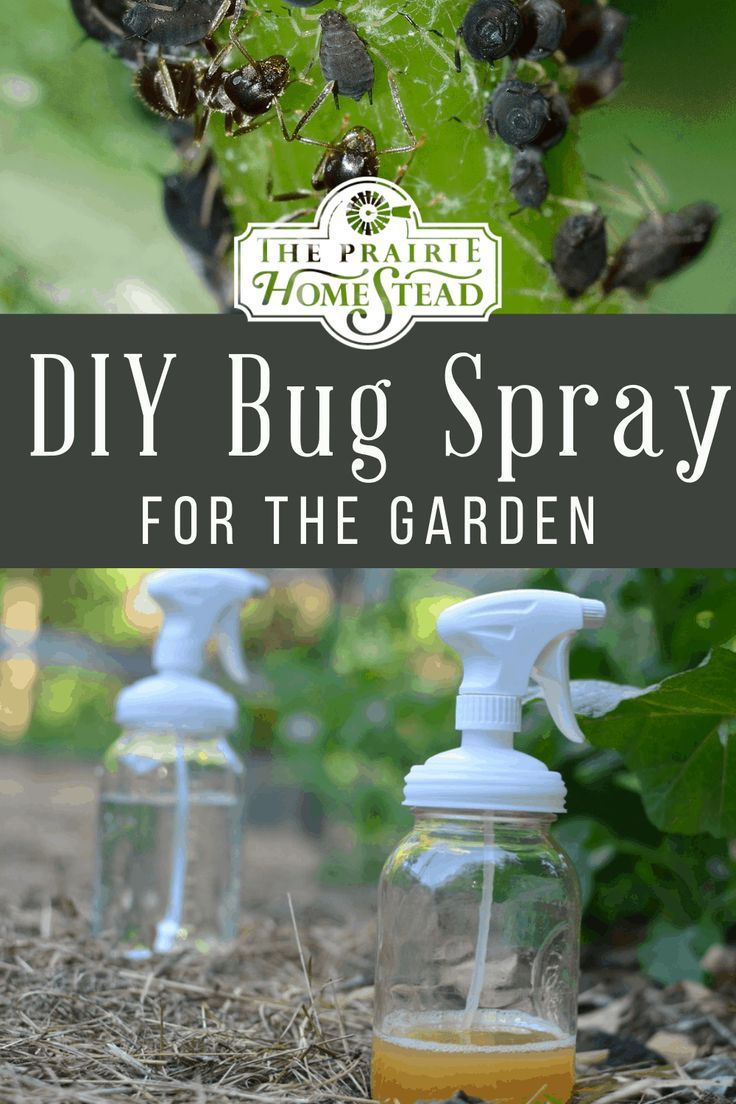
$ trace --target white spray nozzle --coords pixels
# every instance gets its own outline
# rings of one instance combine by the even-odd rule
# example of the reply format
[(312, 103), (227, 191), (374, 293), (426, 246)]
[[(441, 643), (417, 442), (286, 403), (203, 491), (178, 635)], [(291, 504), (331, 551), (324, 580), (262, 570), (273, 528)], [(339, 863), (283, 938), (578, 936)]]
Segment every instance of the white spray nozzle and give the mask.
[(240, 608), (247, 599), (268, 589), (268, 580), (244, 569), (172, 569), (156, 572), (148, 581), (148, 592), (163, 609), (165, 620), (153, 651), (153, 665), (158, 672), (179, 672), (197, 676), (204, 666), (207, 643), (212, 636), (216, 637), (219, 656), (226, 674), (243, 685), (248, 678), (240, 637)]
[(581, 629), (601, 625), (605, 615), (604, 603), (553, 591), (519, 590), (480, 596), (449, 607), (438, 617), (438, 633), (462, 658), (465, 670), (456, 705), (456, 724), (462, 735), (462, 746), (441, 753), (412, 768), (406, 778), (405, 804), (419, 808), (488, 810), (558, 814), (564, 810), (565, 787), (559, 774), (549, 770), (540, 760), (513, 748), (513, 734), (521, 729), (521, 710), (531, 680), (539, 686), (554, 722), (571, 741), (583, 740), (572, 705), (569, 681), (569, 651), (573, 636)]
[(457, 701), (457, 726), (459, 730), (518, 732), (521, 726), (521, 706), (531, 679), (539, 685), (555, 724), (569, 739), (578, 742), (583, 740), (571, 702), (569, 683), (569, 654), (572, 638), (580, 629), (598, 627), (606, 616), (603, 602), (551, 591), (518, 590), (485, 595), (456, 604), (443, 611), (438, 620), (438, 631), (443, 640), (456, 650), (463, 661), (464, 673)]
[(164, 612), (164, 621), (153, 651), (153, 665), (157, 673), (124, 689), (117, 698), (116, 718), (122, 726), (170, 727), (205, 732), (216, 730), (232, 731), (237, 723), (238, 707), (234, 697), (218, 686), (200, 677), (205, 664), (208, 641), (214, 636), (223, 668), (232, 679), (244, 685), (248, 677), (242, 650), (239, 610), (246, 599), (269, 588), (267, 579), (243, 569), (164, 569), (147, 578), (148, 591)]

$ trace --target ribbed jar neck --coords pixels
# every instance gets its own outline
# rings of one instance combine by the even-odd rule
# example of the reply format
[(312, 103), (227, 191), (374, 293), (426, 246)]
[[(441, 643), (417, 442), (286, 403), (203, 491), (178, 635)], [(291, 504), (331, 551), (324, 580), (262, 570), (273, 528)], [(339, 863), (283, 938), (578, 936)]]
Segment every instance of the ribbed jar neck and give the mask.
[(144, 739), (153, 742), (167, 743), (173, 740), (180, 742), (206, 742), (227, 740), (229, 734), (227, 730), (221, 727), (205, 729), (201, 728), (190, 728), (179, 726), (158, 724), (149, 726), (137, 725), (124, 727), (121, 732), (121, 738), (136, 740)]
[(457, 835), (472, 836), (487, 836), (490, 829), (496, 836), (519, 834), (546, 836), (552, 824), (558, 818), (550, 813), (527, 813), (503, 811), (496, 812), (436, 809), (413, 809), (416, 830), (443, 836)]

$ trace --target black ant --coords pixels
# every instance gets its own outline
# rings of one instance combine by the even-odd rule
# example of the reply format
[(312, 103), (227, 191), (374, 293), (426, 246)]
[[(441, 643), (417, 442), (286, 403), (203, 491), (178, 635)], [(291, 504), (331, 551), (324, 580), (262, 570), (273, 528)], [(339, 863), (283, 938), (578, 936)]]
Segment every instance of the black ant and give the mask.
[[(329, 82), (298, 122), (293, 132), (292, 139), (322, 148), (324, 152), (311, 178), (311, 186), (316, 191), (330, 191), (342, 183), (363, 177), (375, 177), (379, 176), (380, 158), (386, 155), (400, 153), (413, 154), (419, 144), (408, 121), (393, 74), (389, 73), (388, 80), (392, 98), (404, 130), (410, 142), (379, 149), (373, 132), (362, 126), (352, 127), (335, 142), (326, 142), (302, 135), (302, 130), (313, 117), (327, 98), (334, 93), (334, 82)], [(298, 191), (273, 196), (269, 181), (268, 194), (275, 201), (289, 201), (308, 197), (312, 193), (305, 191)], [(407, 171), (411, 158), (400, 167), (394, 182), (399, 183)]]
[[(219, 51), (208, 66), (196, 59), (180, 62), (169, 62), (162, 57), (143, 66), (136, 77), (136, 86), (140, 96), (152, 110), (168, 118), (189, 118), (201, 107), (195, 130), (194, 141), (201, 142), (213, 111), (225, 115), (225, 132), (228, 137), (235, 137), (255, 130), (266, 122), (262, 118), (272, 106), (275, 110), (284, 138), (291, 141), (279, 99), (290, 80), (290, 67), (286, 57), (275, 55), (259, 60), (252, 57), (235, 36), (231, 24), (229, 44)], [(225, 70), (221, 63), (234, 45), (249, 63), (233, 70)]]
[[(330, 191), (345, 182), (363, 177), (377, 177), (379, 173), (379, 158), (386, 154), (402, 152), (413, 152), (413, 147), (406, 145), (379, 150), (373, 133), (367, 127), (357, 126), (348, 130), (337, 144), (327, 147), (311, 178), (312, 187), (318, 191)], [(396, 177), (397, 184), (402, 179), (407, 167), (403, 165)]]
[[(280, 102), (280, 98), (290, 81), (290, 64), (284, 55), (273, 55), (259, 60), (251, 56), (233, 32), (231, 23), (228, 45), (215, 57), (200, 85), (200, 94), (203, 110), (195, 135), (195, 140), (200, 142), (213, 111), (224, 114), (226, 135), (232, 138), (252, 131), (264, 124), (262, 117), (273, 107), (276, 113), (283, 137), (291, 141)], [(223, 70), (221, 63), (233, 46), (244, 56), (247, 64), (231, 71)]]

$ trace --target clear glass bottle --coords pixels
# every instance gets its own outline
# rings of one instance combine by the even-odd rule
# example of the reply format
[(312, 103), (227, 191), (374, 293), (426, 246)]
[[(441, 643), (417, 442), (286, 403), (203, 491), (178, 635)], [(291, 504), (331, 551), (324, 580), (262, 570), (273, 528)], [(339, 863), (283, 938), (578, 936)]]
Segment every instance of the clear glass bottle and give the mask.
[(203, 951), (236, 936), (240, 905), (240, 877), (245, 797), (245, 767), (222, 731), (198, 732), (169, 728), (137, 728), (124, 731), (107, 752), (101, 769), (98, 838), (98, 865), (92, 927), (131, 957), (146, 957), (153, 951), (172, 951), (188, 945)]
[(379, 888), (379, 930), (371, 1091), (376, 1100), (413, 1104), (420, 1100), (444, 1100), (460, 1090), (497, 1104), (565, 1104), (573, 1089), (577, 997), (580, 909), (577, 879), (569, 859), (550, 834), (551, 814), (499, 813), (417, 809), (415, 827), (399, 844), (385, 865)]
[(122, 689), (115, 702), (115, 717), (122, 734), (106, 753), (101, 771), (98, 858), (92, 928), (129, 956), (142, 957), (191, 945), (203, 951), (236, 935), (239, 912), (241, 847), (244, 812), (244, 766), (226, 739), (238, 727), (239, 711), (235, 697), (202, 676), (209, 639), (214, 638), (224, 670), (238, 683), (247, 681), (240, 631), (240, 608), (245, 599), (267, 588), (266, 580), (242, 569), (191, 568), (159, 571), (147, 578), (148, 593), (162, 609), (163, 623), (152, 656), (154, 673)]
[(550, 825), (565, 808), (565, 788), (561, 776), (536, 758), (514, 747), (514, 736), (522, 728), (522, 701), (534, 682), (559, 730), (575, 743), (585, 739), (576, 721), (569, 678), (568, 654), (576, 632), (602, 624), (606, 607), (596, 600), (551, 591), (519, 590), (479, 596), (445, 608), (436, 623), (440, 637), (457, 651), (464, 665), (454, 716), (461, 743), (412, 767), (405, 779), (404, 804), (414, 812), (416, 826), (388, 859), (381, 879), (372, 1076), (373, 1097), (389, 1104), (444, 1100), (459, 1090), (495, 1104), (567, 1104), (573, 1089), (580, 917), (579, 891), (573, 866), (550, 834)]

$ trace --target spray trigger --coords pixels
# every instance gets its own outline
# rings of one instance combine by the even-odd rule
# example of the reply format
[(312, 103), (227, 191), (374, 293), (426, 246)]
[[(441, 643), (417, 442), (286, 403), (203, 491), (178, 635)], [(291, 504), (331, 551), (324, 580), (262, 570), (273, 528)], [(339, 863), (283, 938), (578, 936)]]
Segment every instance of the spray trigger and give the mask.
[(240, 685), (247, 685), (250, 676), (243, 653), (240, 630), (240, 603), (231, 606), (223, 612), (216, 627), (216, 644), (219, 657), (223, 668), (227, 675)]
[(532, 668), (531, 677), (539, 686), (545, 699), (551, 717), (558, 729), (572, 742), (583, 743), (585, 738), (577, 722), (571, 696), (569, 677), (569, 658), (573, 631), (559, 635), (547, 644), (537, 658)]

